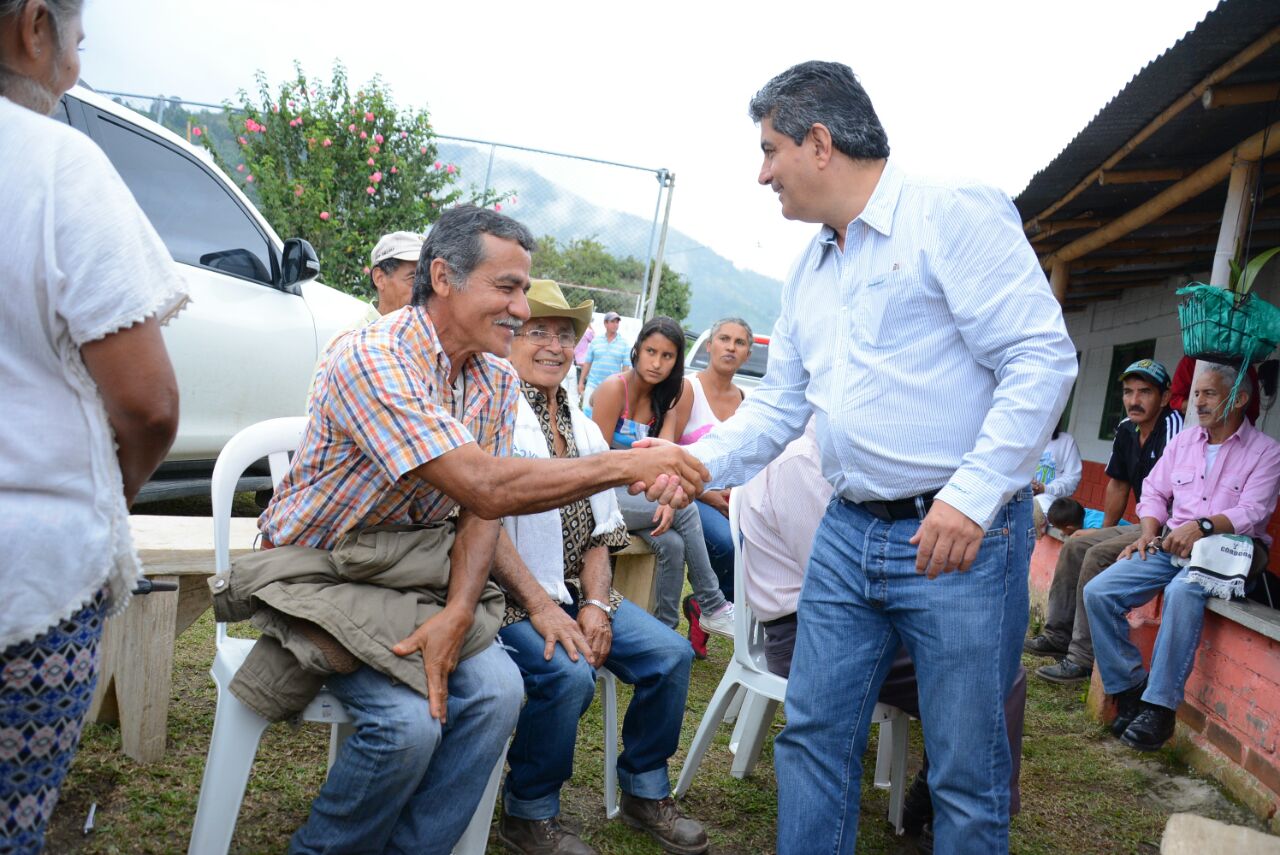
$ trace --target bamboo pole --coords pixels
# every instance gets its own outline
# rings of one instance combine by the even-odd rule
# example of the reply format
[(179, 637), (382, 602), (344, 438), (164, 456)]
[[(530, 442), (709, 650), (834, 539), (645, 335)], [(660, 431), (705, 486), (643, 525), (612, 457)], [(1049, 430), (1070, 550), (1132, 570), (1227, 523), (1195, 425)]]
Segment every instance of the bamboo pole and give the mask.
[(1202, 106), (1206, 110), (1239, 105), (1245, 105), (1270, 102), (1280, 96), (1280, 82), (1270, 82), (1227, 86), (1216, 86), (1206, 89), (1201, 99)]
[(1070, 272), (1068, 263), (1057, 263), (1052, 267), (1050, 277), (1050, 283), (1053, 294), (1060, 305), (1064, 304), (1070, 281)]
[(1255, 41), (1226, 63), (1214, 71), (1158, 115), (1132, 138), (1061, 198), (1024, 224), (1024, 228), (1029, 228), (1035, 221), (1046, 219), (1067, 204), (1096, 181), (1100, 173), (1115, 166), (1143, 142), (1186, 108), (1200, 98), (1207, 89), (1226, 79), (1280, 42), (1280, 26), (1277, 26)]
[(1098, 175), (1098, 185), (1108, 185), (1177, 181), (1187, 176), (1187, 170), (1174, 168), (1153, 168), (1151, 169), (1112, 170), (1100, 171)]
[(1043, 262), (1047, 267), (1058, 261), (1072, 261), (1152, 222), (1188, 200), (1197, 196), (1227, 177), (1235, 160), (1260, 160), (1280, 150), (1280, 121), (1250, 137), (1234, 149), (1219, 156), (1181, 181), (1103, 227), (1069, 244), (1046, 257)]

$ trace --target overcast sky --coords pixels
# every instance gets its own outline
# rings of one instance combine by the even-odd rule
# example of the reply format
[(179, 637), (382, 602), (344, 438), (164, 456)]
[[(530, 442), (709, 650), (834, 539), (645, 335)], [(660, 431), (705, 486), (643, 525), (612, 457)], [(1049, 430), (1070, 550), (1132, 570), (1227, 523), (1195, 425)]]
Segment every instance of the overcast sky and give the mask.
[(782, 221), (774, 194), (758, 185), (758, 132), (745, 113), (748, 99), (768, 78), (797, 62), (813, 58), (845, 61), (859, 76), (886, 127), (894, 158), (910, 170), (936, 175), (970, 175), (1016, 195), (1141, 68), (1171, 46), (1217, 4), (1212, 0), (1082, 0), (1053, 4), (1011, 0), (802, 3), (656, 1), (640, 4), (593, 2), (338, 2), (331, 0), (220, 0), (213, 4), (170, 0), (86, 0), (83, 78), (96, 88), (222, 102), (264, 70), (274, 83), (291, 74), (294, 59), (311, 75), (327, 76), (335, 58), (345, 63), (355, 84), (380, 73), (401, 104), (429, 108), (437, 131), (674, 170), (677, 177), (671, 224), (747, 268), (781, 278), (813, 227)]

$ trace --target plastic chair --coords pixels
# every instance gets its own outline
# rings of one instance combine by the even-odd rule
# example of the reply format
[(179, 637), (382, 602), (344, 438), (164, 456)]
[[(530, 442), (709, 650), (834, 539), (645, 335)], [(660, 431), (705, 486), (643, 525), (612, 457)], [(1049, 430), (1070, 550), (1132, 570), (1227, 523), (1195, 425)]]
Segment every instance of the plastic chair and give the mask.
[[(739, 707), (730, 747), (734, 755), (731, 774), (739, 779), (748, 775), (754, 768), (779, 704), (785, 699), (787, 680), (768, 671), (764, 650), (764, 632), (742, 594), (735, 604), (734, 653), (699, 725), (691, 744), (674, 792), (678, 798), (687, 792), (718, 727), (735, 708)], [(890, 790), (888, 817), (896, 832), (901, 835), (905, 783), (909, 716), (898, 708), (877, 703), (871, 723), (879, 725), (879, 743), (874, 781), (876, 786)], [(729, 520), (735, 545), (734, 568), (735, 591), (745, 592), (740, 523), (741, 491), (733, 491), (730, 496)]]
[[(251, 767), (262, 733), (270, 723), (229, 693), (230, 682), (256, 642), (228, 636), (224, 623), (216, 624), (216, 652), (210, 673), (219, 691), (214, 726), (187, 855), (225, 855), (229, 848)], [(273, 485), (278, 486), (289, 466), (288, 453), (298, 447), (306, 421), (302, 416), (263, 421), (245, 428), (229, 440), (217, 459), (212, 478), (212, 508), (214, 527), (215, 571), (221, 575), (230, 569), (229, 542), (231, 505), (237, 483), (244, 470), (261, 458), (268, 457)], [(328, 764), (331, 768), (341, 744), (352, 730), (350, 717), (335, 696), (322, 690), (302, 712), (302, 720), (331, 724)], [(455, 855), (484, 855), (502, 764), (500, 756), (473, 819), (454, 850)]]

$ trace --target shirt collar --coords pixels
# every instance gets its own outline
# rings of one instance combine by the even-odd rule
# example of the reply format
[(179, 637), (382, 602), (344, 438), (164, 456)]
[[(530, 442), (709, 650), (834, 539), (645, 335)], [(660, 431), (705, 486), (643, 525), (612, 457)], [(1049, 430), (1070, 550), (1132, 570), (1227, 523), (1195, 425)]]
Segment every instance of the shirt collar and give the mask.
[[(883, 171), (864, 209), (849, 224), (850, 229), (857, 223), (861, 222), (885, 237), (890, 237), (894, 215), (901, 196), (905, 175), (891, 160), (887, 160)], [(828, 249), (836, 247), (836, 232), (831, 227), (824, 225), (819, 232), (818, 241), (819, 249), (813, 263), (814, 270), (821, 264)]]
[[(525, 397), (531, 406), (536, 412), (540, 413), (548, 408), (548, 399), (541, 391), (527, 382), (521, 381), (521, 389)], [(563, 387), (558, 387), (556, 394), (556, 404), (558, 408), (564, 403), (566, 394)]]
[[(497, 393), (486, 359), (486, 354), (478, 353), (468, 358), (464, 364), (461, 373), (465, 378), (466, 393), (475, 405), (466, 404), (466, 419), (472, 415), (471, 411)], [(415, 322), (413, 329), (433, 358), (434, 365), (443, 386), (447, 384), (452, 364), (442, 346), (433, 320), (425, 308), (415, 306), (410, 309)]]
[[(1238, 439), (1240, 443), (1247, 444), (1252, 435), (1256, 430), (1248, 418), (1246, 417), (1234, 433), (1225, 440), (1219, 447), (1233, 441)], [(1196, 432), (1197, 442), (1206, 446), (1208, 445), (1209, 436), (1207, 428), (1197, 424), (1195, 428)]]

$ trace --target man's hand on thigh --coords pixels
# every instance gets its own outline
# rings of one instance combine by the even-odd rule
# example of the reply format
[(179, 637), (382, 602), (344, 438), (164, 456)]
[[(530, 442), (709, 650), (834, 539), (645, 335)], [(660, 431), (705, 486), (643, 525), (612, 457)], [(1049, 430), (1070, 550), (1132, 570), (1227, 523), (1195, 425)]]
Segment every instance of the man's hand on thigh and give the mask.
[(460, 650), (470, 628), (473, 617), (446, 608), (422, 624), (407, 638), (396, 644), (391, 650), (398, 656), (408, 656), (416, 652), (422, 655), (428, 688), (430, 714), (443, 724), (447, 720), (448, 676), (457, 666)]
[(944, 502), (935, 500), (916, 534), (908, 542), (918, 546), (916, 565), (917, 572), (926, 573), (931, 580), (941, 573), (955, 570), (968, 571), (976, 557), (984, 533), (982, 527), (961, 512)]

